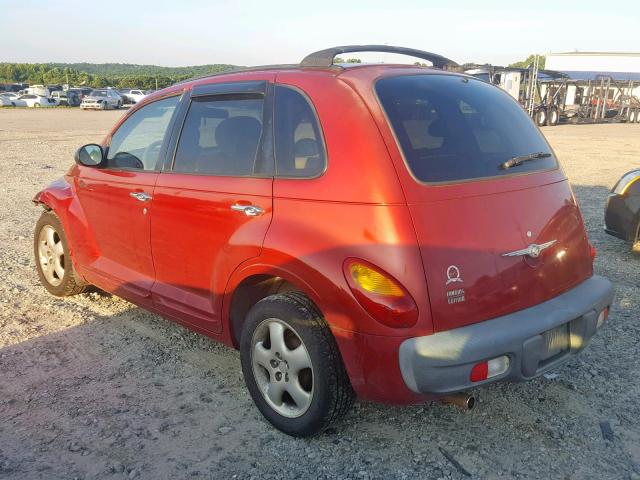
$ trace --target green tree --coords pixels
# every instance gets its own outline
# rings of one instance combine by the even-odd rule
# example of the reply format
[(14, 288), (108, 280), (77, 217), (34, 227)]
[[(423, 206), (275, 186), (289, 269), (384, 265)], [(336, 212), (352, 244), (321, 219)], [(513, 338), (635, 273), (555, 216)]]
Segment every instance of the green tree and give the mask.
[(163, 88), (185, 79), (237, 69), (237, 66), (228, 64), (215, 64), (185, 67), (165, 67), (150, 65), (116, 64), (92, 64), (88, 63), (66, 64), (55, 63), (39, 64), (0, 63), (0, 82), (23, 82), (33, 84), (58, 84), (67, 83), (78, 86), (103, 87), (155, 89), (157, 84), (157, 88)]
[[(510, 67), (523, 68), (527, 68), (534, 63), (535, 58), (536, 54), (530, 54), (525, 60), (513, 63), (508, 66)], [(543, 55), (539, 55), (539, 69), (544, 70), (545, 66), (546, 57)]]

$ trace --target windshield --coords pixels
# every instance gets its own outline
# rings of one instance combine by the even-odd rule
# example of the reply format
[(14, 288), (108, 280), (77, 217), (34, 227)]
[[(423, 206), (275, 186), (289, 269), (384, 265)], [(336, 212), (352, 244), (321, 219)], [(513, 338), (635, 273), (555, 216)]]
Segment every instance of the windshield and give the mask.
[(105, 90), (93, 90), (90, 94), (90, 96), (107, 96), (107, 91)]
[(544, 138), (525, 112), (507, 93), (480, 80), (452, 75), (429, 74), (383, 78), (376, 83), (376, 91), (397, 138), (409, 168), (416, 179), (423, 182), (451, 182), (544, 170), (556, 168), (557, 163), (553, 155), (540, 157), (509, 169), (501, 168), (503, 163), (512, 158), (540, 152), (552, 153)]

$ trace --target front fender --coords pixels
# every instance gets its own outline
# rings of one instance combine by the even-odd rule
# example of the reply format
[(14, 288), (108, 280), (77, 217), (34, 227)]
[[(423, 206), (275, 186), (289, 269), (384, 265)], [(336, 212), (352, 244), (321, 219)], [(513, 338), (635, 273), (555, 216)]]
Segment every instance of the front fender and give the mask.
[(73, 195), (71, 186), (64, 176), (50, 183), (47, 187), (36, 194), (32, 200), (35, 205), (39, 205), (48, 210), (52, 210), (60, 216), (58, 212), (61, 206), (70, 201)]
[(42, 206), (45, 210), (52, 211), (58, 216), (64, 228), (72, 260), (77, 270), (82, 274), (82, 266), (90, 263), (92, 258), (97, 258), (97, 248), (90, 235), (87, 220), (76, 193), (70, 176), (65, 176), (54, 181), (45, 188), (36, 194), (32, 200), (34, 204)]

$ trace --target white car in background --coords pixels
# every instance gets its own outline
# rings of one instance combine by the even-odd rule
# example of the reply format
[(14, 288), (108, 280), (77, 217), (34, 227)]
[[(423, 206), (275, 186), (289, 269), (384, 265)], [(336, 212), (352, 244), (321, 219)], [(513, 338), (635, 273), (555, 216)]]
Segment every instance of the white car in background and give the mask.
[(5, 93), (0, 93), (0, 106), (15, 106), (15, 99), (19, 97), (20, 96), (16, 93), (12, 92), (3, 92)]
[(140, 90), (131, 90), (131, 91), (125, 94), (128, 100), (132, 103), (137, 103), (147, 96), (146, 95), (144, 91)]
[(20, 106), (33, 108), (48, 107), (53, 107), (58, 105), (58, 102), (52, 98), (46, 97), (41, 95), (33, 94), (25, 94), (19, 96), (12, 101), (16, 106)]

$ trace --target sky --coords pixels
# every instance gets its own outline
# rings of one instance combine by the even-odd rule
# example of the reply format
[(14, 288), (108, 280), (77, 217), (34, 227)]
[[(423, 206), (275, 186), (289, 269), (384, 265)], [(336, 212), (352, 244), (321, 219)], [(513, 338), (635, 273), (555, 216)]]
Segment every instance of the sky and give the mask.
[[(460, 63), (471, 62), (501, 65), (524, 59), (528, 54), (573, 51), (640, 51), (640, 0), (596, 1), (535, 1), (459, 0), (451, 1), (385, 0), (258, 1), (252, 0), (150, 0), (93, 2), (69, 0), (0, 0), (0, 62), (54, 62), (129, 63), (177, 66), (223, 63), (249, 66), (278, 63), (298, 63), (307, 53), (332, 46), (355, 44), (384, 44), (411, 47), (441, 54)], [(383, 54), (357, 55), (365, 61), (393, 61), (397, 59)]]

